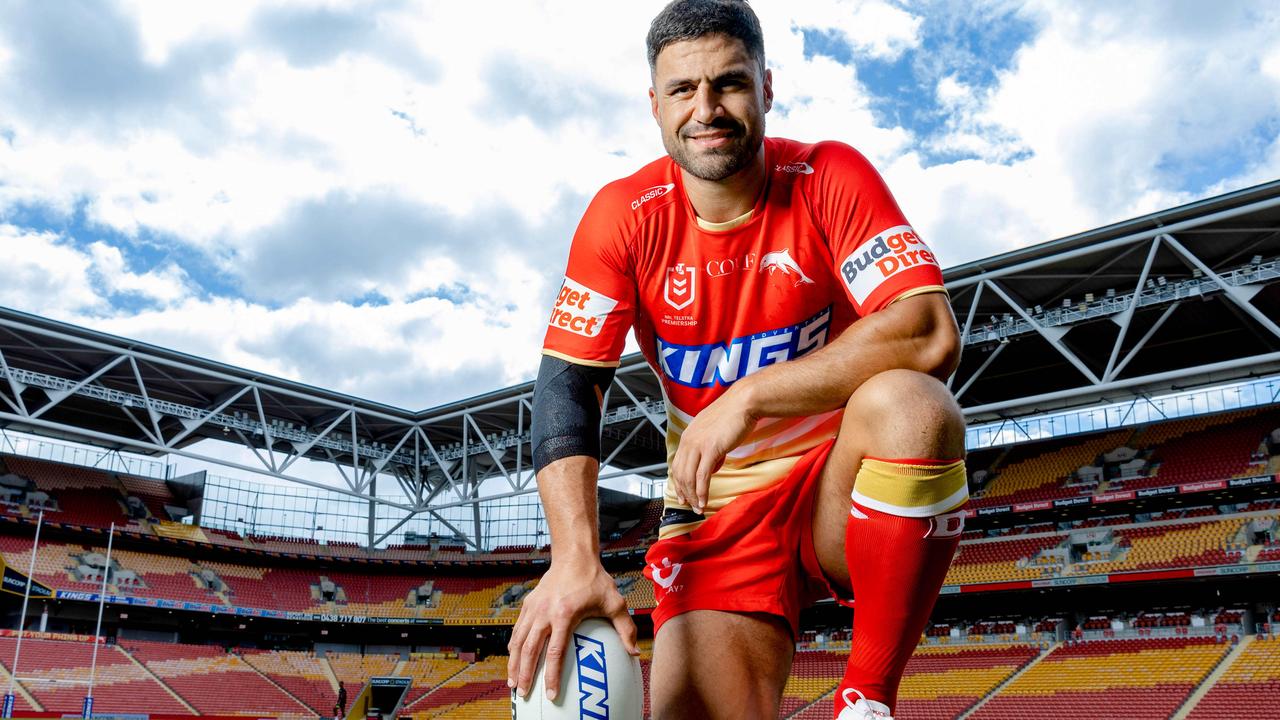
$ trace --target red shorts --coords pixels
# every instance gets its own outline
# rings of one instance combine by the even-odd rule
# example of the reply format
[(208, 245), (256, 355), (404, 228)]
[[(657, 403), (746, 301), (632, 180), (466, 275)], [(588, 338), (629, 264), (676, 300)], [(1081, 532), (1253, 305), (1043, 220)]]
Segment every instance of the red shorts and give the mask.
[(836, 596), (820, 568), (813, 546), (812, 529), (813, 508), (819, 484), (818, 479), (835, 440), (830, 440), (808, 451), (785, 478), (776, 485), (739, 496), (691, 532), (655, 542), (646, 554), (645, 576), (653, 582), (657, 604), (652, 614), (655, 633), (667, 619), (692, 610), (712, 610), (766, 613), (783, 617), (789, 624), (794, 637), (799, 637), (799, 611), (820, 599)]

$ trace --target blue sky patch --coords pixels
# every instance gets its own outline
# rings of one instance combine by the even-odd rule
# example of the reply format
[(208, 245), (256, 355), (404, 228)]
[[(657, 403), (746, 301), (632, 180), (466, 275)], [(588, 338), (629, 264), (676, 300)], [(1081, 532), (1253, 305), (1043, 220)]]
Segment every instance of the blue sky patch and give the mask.
[(1235, 175), (1261, 159), (1269, 146), (1280, 136), (1280, 115), (1270, 115), (1254, 125), (1250, 130), (1226, 144), (1202, 149), (1190, 154), (1165, 153), (1156, 165), (1156, 171), (1170, 188), (1181, 192), (1199, 195), (1228, 177)]
[[(144, 226), (133, 237), (88, 220), (86, 212), (88, 200), (80, 199), (69, 214), (43, 205), (17, 205), (0, 214), (0, 222), (6, 222), (33, 232), (49, 232), (61, 236), (74, 248), (84, 251), (95, 242), (101, 242), (120, 250), (127, 271), (142, 275), (172, 262), (181, 268), (191, 280), (196, 294), (202, 297), (238, 297), (242, 295), (237, 282), (218, 269), (214, 261), (205, 254), (169, 235), (152, 231)], [(127, 312), (145, 308), (151, 304), (139, 297), (114, 295), (110, 298), (113, 304)]]
[(455, 305), (460, 305), (475, 302), (480, 296), (465, 284), (455, 282), (447, 285), (442, 284), (434, 288), (415, 293), (407, 298), (409, 303), (428, 298), (435, 298), (447, 300)]
[[(805, 58), (823, 55), (855, 68), (859, 81), (871, 94), (871, 108), (879, 125), (903, 127), (915, 136), (926, 165), (957, 161), (971, 156), (931, 151), (928, 144), (947, 132), (948, 112), (937, 100), (937, 85), (943, 78), (950, 77), (980, 93), (995, 85), (1000, 72), (1011, 68), (1018, 50), (1034, 39), (1038, 31), (1037, 24), (1013, 11), (968, 7), (935, 7), (922, 14), (919, 46), (905, 50), (893, 59), (874, 58), (851, 46), (842, 33), (830, 28), (802, 28)], [(1010, 163), (1018, 158), (1005, 158)]]

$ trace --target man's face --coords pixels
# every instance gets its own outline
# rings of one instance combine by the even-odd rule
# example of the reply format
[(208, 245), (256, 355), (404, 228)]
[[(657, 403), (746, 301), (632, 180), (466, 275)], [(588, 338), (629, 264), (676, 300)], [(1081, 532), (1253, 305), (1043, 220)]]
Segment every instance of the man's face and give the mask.
[(750, 57), (741, 41), (724, 35), (716, 34), (669, 44), (657, 55), (650, 97), (654, 116), (660, 126), (666, 151), (685, 171), (701, 179), (715, 181), (725, 179), (747, 166), (759, 151), (765, 133), (765, 116), (772, 104), (771, 74)]

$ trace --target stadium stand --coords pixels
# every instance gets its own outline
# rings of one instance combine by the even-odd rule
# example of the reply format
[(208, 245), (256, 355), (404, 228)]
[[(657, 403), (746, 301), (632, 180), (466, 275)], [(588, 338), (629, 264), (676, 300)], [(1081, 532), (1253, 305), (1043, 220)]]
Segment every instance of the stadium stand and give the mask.
[(418, 698), (412, 705), (406, 704), (402, 710), (415, 720), (430, 718), (466, 719), (510, 716), (510, 695), (505, 682), (507, 659), (506, 655), (495, 655), (473, 664), (447, 680), (431, 692)]
[(1253, 640), (1231, 664), (1226, 671), (1199, 701), (1187, 720), (1219, 720), (1223, 718), (1263, 718), (1275, 713), (1280, 706), (1280, 638), (1260, 636)]
[(1230, 650), (1230, 645), (1208, 638), (1151, 638), (1095, 641), (1057, 647), (993, 696), (971, 716), (975, 720), (1023, 720), (1028, 718), (1093, 719), (1102, 711), (1111, 716), (1135, 720), (1164, 720), (1172, 715)]
[(616, 539), (605, 545), (604, 550), (619, 550), (646, 547), (655, 539), (663, 508), (663, 502), (661, 498), (657, 498), (647, 503), (642, 514), (637, 523)]
[(409, 708), (419, 699), (447, 680), (453, 677), (468, 667), (469, 663), (452, 656), (439, 653), (414, 653), (401, 669), (401, 674), (413, 678), (413, 684), (404, 701), (404, 707)]
[[(786, 717), (806, 708), (822, 697), (832, 692), (842, 677), (845, 669), (847, 653), (830, 651), (805, 651), (796, 653), (793, 661), (791, 674), (786, 683), (779, 715)], [(829, 708), (823, 717), (829, 719), (832, 714)]]
[[(959, 716), (1015, 673), (1040, 655), (1040, 648), (1028, 645), (1005, 645), (949, 646), (919, 646), (909, 662), (900, 687), (896, 716), (913, 720), (948, 720)], [(831, 694), (843, 675), (846, 655), (842, 652), (797, 652), (783, 703), (783, 718), (801, 710), (795, 717), (828, 720), (833, 715)], [(807, 701), (795, 707), (793, 701), (801, 697)]]
[(319, 715), (332, 715), (337, 690), (336, 684), (330, 681), (331, 674), (326, 671), (325, 661), (309, 652), (299, 651), (280, 651), (246, 650), (242, 652), (243, 659), (256, 670)]
[(981, 493), (975, 493), (974, 506), (1000, 505), (1078, 495), (1078, 489), (1063, 486), (1061, 480), (1085, 465), (1094, 462), (1100, 454), (1116, 447), (1132, 434), (1133, 430), (1123, 430), (1095, 436), (1015, 446), (1000, 466), (992, 470), (995, 476)]
[(397, 655), (340, 653), (326, 653), (326, 659), (336, 679), (345, 683), (349, 693), (355, 693), (370, 677), (392, 675), (402, 659)]
[[(488, 577), (443, 571), (392, 574), (374, 569), (315, 570), (302, 567), (274, 567), (182, 557), (182, 551), (165, 553), (115, 548), (112, 556), (108, 592), (128, 596), (311, 613), (438, 619), (449, 624), (500, 625), (514, 622), (520, 598), (536, 585), (536, 579), (514, 575)], [(1173, 568), (1190, 568), (1267, 562), (1280, 555), (1280, 544), (1270, 530), (1263, 534), (1264, 544), (1254, 543), (1249, 527), (1280, 528), (1280, 512), (1265, 510), (1246, 514), (1208, 515), (1195, 510), (1185, 519), (1108, 524), (1092, 530), (1105, 533), (1096, 545), (1072, 547), (1073, 529), (1049, 532), (1011, 532), (995, 537), (961, 541), (946, 581), (953, 586), (1079, 575), (1093, 575)], [(105, 563), (105, 548), (46, 540), (38, 553), (35, 579), (56, 589), (97, 592), (101, 586), (100, 564)], [(619, 570), (615, 577), (631, 608), (653, 607), (653, 588), (638, 569)], [(32, 539), (0, 534), (0, 552), (9, 566), (26, 568)], [(1024, 530), (1043, 530), (1042, 524)]]
[(310, 715), (310, 709), (269, 680), (238, 656), (227, 652), (217, 646), (186, 645), (136, 640), (121, 641), (120, 647), (142, 663), (156, 676), (201, 714), (238, 714), (247, 710), (245, 698), (252, 698), (252, 710), (258, 713), (272, 713), (284, 717)]
[[(88, 687), (94, 647), (92, 643), (31, 638), (24, 640), (18, 677), (27, 691), (46, 711), (79, 713)], [(184, 715), (193, 714), (145, 668), (115, 646), (99, 644), (93, 692), (96, 712), (128, 713), (139, 707), (151, 708), (151, 712)], [(8, 637), (0, 637), (0, 662), (4, 663), (6, 671), (11, 672), (16, 640)]]

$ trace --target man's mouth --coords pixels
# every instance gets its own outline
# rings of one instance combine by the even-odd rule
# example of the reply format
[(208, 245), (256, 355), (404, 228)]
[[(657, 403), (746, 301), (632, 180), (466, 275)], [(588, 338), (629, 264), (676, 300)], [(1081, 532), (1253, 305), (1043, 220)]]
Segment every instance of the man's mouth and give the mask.
[(692, 142), (695, 146), (707, 149), (715, 149), (726, 146), (731, 143), (735, 135), (734, 131), (727, 129), (719, 129), (711, 131), (707, 131), (689, 134), (685, 136), (688, 141)]

